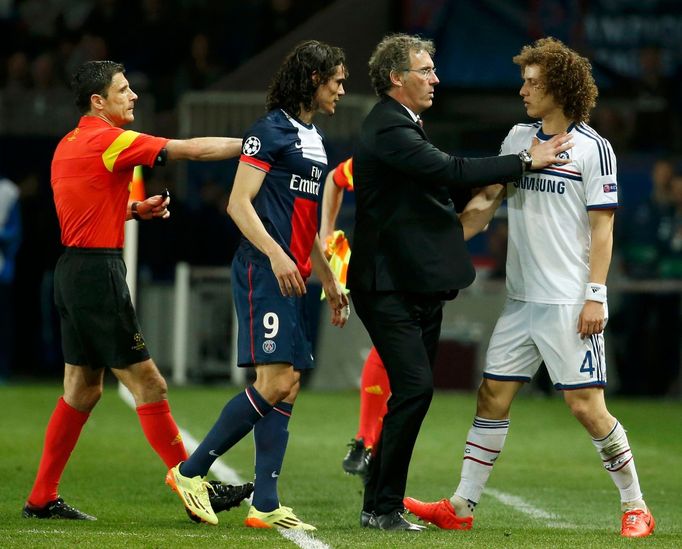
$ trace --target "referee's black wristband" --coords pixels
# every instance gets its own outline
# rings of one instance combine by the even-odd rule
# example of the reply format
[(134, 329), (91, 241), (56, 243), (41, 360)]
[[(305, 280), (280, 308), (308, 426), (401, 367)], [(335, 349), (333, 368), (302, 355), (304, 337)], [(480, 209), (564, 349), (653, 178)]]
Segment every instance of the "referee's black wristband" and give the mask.
[(136, 220), (137, 221), (141, 221), (142, 219), (139, 214), (137, 210), (137, 205), (138, 207), (139, 202), (136, 201), (131, 204), (131, 212), (132, 218)]

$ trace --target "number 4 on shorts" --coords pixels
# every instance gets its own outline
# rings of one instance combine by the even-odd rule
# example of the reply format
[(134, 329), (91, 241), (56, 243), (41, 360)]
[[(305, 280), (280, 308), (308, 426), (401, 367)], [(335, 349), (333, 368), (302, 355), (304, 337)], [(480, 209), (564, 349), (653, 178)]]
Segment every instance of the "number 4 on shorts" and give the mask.
[(582, 363), (579, 371), (582, 373), (589, 373), (590, 377), (592, 377), (595, 370), (593, 366), (592, 359), (592, 354), (590, 350), (587, 350), (585, 356), (585, 357)]

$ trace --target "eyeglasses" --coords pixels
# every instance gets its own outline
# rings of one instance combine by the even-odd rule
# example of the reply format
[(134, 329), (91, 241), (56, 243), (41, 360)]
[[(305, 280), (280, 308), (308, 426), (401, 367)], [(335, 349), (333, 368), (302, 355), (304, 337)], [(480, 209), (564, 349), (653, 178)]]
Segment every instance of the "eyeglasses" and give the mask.
[(436, 67), (426, 67), (428, 68), (413, 69), (407, 68), (402, 70), (405, 72), (415, 72), (421, 75), (424, 79), (428, 79), (432, 77), (432, 76), (436, 74)]

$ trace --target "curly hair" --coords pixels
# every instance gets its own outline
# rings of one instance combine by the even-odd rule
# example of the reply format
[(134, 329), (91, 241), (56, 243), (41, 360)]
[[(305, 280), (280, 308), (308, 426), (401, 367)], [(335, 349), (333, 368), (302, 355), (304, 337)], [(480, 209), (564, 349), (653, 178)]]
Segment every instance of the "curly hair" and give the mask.
[(562, 108), (565, 116), (576, 123), (589, 121), (590, 111), (595, 107), (598, 94), (598, 90), (593, 77), (591, 65), (588, 59), (581, 56), (557, 39), (550, 37), (537, 40), (532, 46), (524, 46), (519, 54), (513, 58), (513, 62), (520, 66), (522, 75), (526, 67), (530, 65), (538, 65), (541, 69), (541, 79), (544, 90), (551, 95)]
[(110, 85), (115, 74), (120, 73), (125, 73), (124, 65), (119, 63), (107, 60), (101, 60), (99, 61), (89, 61), (80, 66), (74, 74), (71, 81), (71, 85), (74, 95), (75, 103), (79, 111), (83, 114), (87, 113), (91, 107), (90, 97), (94, 94), (98, 94), (106, 98)]
[(390, 75), (394, 71), (401, 71), (410, 68), (410, 53), (425, 51), (432, 57), (435, 52), (435, 47), (432, 41), (423, 39), (416, 35), (409, 35), (402, 33), (387, 35), (376, 47), (369, 60), (369, 76), (376, 95), (385, 96), (392, 86)]
[(266, 110), (281, 108), (291, 115), (299, 116), (302, 108), (311, 111), (314, 107), (314, 99), (315, 93), (320, 86), (325, 84), (335, 75), (338, 66), (343, 66), (344, 76), (349, 76), (345, 63), (345, 55), (342, 49), (314, 40), (299, 43), (286, 57), (273, 77), (268, 89), (266, 103)]

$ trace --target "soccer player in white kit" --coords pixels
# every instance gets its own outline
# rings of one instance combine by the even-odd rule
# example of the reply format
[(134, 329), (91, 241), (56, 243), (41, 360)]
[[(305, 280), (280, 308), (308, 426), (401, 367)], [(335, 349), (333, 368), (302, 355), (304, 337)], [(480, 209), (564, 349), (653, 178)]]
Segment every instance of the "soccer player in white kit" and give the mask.
[(522, 385), (530, 380), (544, 360), (555, 389), (562, 390), (565, 402), (589, 435), (620, 494), (622, 515), (621, 536), (642, 538), (651, 534), (656, 524), (644, 501), (626, 431), (608, 411), (604, 397), (606, 378), (603, 331), (608, 317), (606, 280), (612, 253), (614, 215), (617, 204), (616, 158), (609, 142), (586, 124), (598, 93), (588, 61), (554, 38), (543, 38), (524, 48), (512, 59), (521, 69), (523, 84), (520, 91), (528, 116), (540, 120), (532, 124), (516, 124), (503, 142), (500, 155), (530, 147), (535, 139), (542, 141), (564, 131), (572, 137), (573, 148), (558, 155), (571, 162), (525, 173), (520, 180), (507, 184), (509, 231), (506, 272), (507, 300), (489, 343), (483, 380), (478, 392), (476, 415), (467, 436), (460, 482), (452, 497), (431, 504), (405, 497), (405, 507), (421, 518), (447, 529), (471, 529), (473, 512), (507, 436), (511, 403)]

